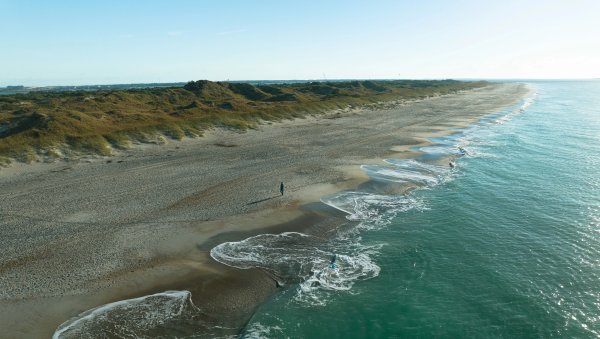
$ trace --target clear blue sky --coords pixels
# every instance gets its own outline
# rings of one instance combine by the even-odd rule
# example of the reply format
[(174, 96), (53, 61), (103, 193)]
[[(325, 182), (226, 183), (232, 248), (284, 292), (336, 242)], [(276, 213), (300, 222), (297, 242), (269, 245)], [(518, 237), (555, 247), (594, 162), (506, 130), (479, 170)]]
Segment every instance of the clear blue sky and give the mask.
[(50, 85), (185, 81), (195, 79), (226, 80), (263, 79), (382, 78), (581, 78), (600, 77), (600, 1), (511, 1), (459, 1), (308, 1), (260, 1), (187, 1), (181, 0), (149, 1), (56, 1), (0, 0), (0, 85)]

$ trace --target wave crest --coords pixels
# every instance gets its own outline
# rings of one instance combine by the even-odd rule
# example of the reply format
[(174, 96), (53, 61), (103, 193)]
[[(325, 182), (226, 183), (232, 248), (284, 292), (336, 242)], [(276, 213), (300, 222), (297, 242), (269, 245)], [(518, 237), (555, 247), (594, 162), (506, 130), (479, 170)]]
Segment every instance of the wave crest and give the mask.
[(200, 310), (192, 303), (190, 291), (167, 291), (161, 293), (110, 303), (87, 311), (67, 321), (59, 326), (53, 335), (52, 339), (59, 339), (93, 337), (145, 338), (146, 337), (155, 337), (160, 333), (171, 334), (176, 333), (187, 323), (194, 322), (194, 328), (201, 330), (204, 329), (199, 318), (201, 314)]

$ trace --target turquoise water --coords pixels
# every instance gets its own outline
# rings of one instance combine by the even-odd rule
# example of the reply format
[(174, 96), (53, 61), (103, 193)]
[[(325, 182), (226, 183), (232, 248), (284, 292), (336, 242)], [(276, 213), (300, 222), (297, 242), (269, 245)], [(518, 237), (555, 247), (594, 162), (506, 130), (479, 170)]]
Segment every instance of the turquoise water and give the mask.
[[(415, 337), (600, 337), (600, 81), (576, 82), (536, 82), (529, 84), (538, 92), (529, 106), (509, 108), (456, 135), (438, 140), (440, 146), (427, 149), (428, 154), (451, 153), (460, 144), (469, 154), (456, 160), (456, 168), (451, 172), (433, 169), (438, 184), (413, 192), (410, 202), (397, 197), (372, 196), (367, 206), (342, 202), (337, 205), (346, 210), (352, 206), (363, 214), (354, 217), (359, 223), (341, 232), (336, 239), (319, 247), (320, 265), (326, 267), (327, 253), (340, 253), (339, 269), (353, 258), (363, 265), (352, 265), (352, 272), (366, 273), (348, 278), (342, 270), (338, 279), (313, 278), (328, 269), (322, 266), (319, 273), (313, 266), (306, 275), (313, 283), (288, 283), (285, 290), (260, 307), (246, 328), (244, 336), (308, 338)], [(293, 253), (284, 256), (288, 261)]]

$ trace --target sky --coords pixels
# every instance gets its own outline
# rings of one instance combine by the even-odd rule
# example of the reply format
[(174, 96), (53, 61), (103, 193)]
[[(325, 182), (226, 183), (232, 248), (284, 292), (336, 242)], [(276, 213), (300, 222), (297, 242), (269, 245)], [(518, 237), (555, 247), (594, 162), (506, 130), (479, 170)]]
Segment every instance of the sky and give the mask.
[(600, 78), (600, 0), (535, 1), (516, 0), (488, 1), (476, 0), (420, 1), (380, 0), (360, 1), (208, 0), (188, 1), (184, 0), (152, 1), (114, 0), (94, 1), (0, 0), (0, 86), (15, 85), (37, 86), (161, 82), (180, 82), (202, 79), (214, 80), (297, 79), (371, 79), (510, 78), (531, 79)]

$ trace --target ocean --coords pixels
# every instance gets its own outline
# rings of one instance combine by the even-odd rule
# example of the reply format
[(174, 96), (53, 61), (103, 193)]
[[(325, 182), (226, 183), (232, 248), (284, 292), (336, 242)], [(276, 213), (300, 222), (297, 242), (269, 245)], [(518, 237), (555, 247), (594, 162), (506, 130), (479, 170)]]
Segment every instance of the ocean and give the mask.
[[(423, 155), (415, 159), (386, 159), (387, 165), (365, 163), (362, 168), (378, 186), (399, 183), (419, 186), (408, 195), (393, 195), (382, 190), (342, 192), (322, 198), (322, 202), (347, 213), (348, 224), (326, 239), (291, 232), (256, 236), (239, 242), (225, 243), (213, 248), (211, 255), (220, 262), (239, 268), (262, 267), (277, 276), (283, 286), (282, 291), (261, 305), (243, 330), (242, 337), (292, 338), (519, 337), (544, 337), (591, 338), (600, 336), (600, 81), (533, 81), (528, 83), (535, 93), (518, 104), (487, 116), (468, 128), (433, 140), (433, 145), (421, 148)], [(54, 337), (68, 337), (85, 332), (86, 320), (98, 324), (98, 316), (107, 310), (127, 311), (140, 303), (145, 307), (161, 307), (177, 317), (195, 305), (188, 305), (189, 296), (182, 292), (171, 292), (130, 301), (125, 309), (119, 305), (98, 309), (62, 325)], [(149, 327), (140, 324), (144, 333)], [(453, 158), (453, 169), (447, 162)]]
[[(519, 105), (486, 117), (479, 123), (454, 135), (436, 140), (437, 145), (423, 149), (429, 157), (455, 153), (460, 146), (469, 154), (458, 158), (453, 171), (415, 171), (433, 178), (424, 188), (413, 192), (406, 204), (394, 205), (392, 197), (372, 197), (368, 203), (355, 206), (362, 219), (357, 228), (340, 237), (335, 246), (339, 256), (358, 258), (363, 254), (365, 263), (364, 275), (353, 279), (351, 289), (317, 283), (310, 285), (313, 291), (305, 292), (302, 285), (292, 285), (260, 307), (243, 333), (248, 337), (335, 338), (398, 337), (600, 337), (600, 81), (530, 82), (536, 94)], [(399, 167), (397, 178), (415, 179), (402, 173), (406, 168), (414, 174), (416, 167)], [(338, 260), (338, 270), (344, 270), (345, 261)], [(388, 161), (409, 165), (405, 160)], [(392, 206), (378, 206), (381, 201)]]

